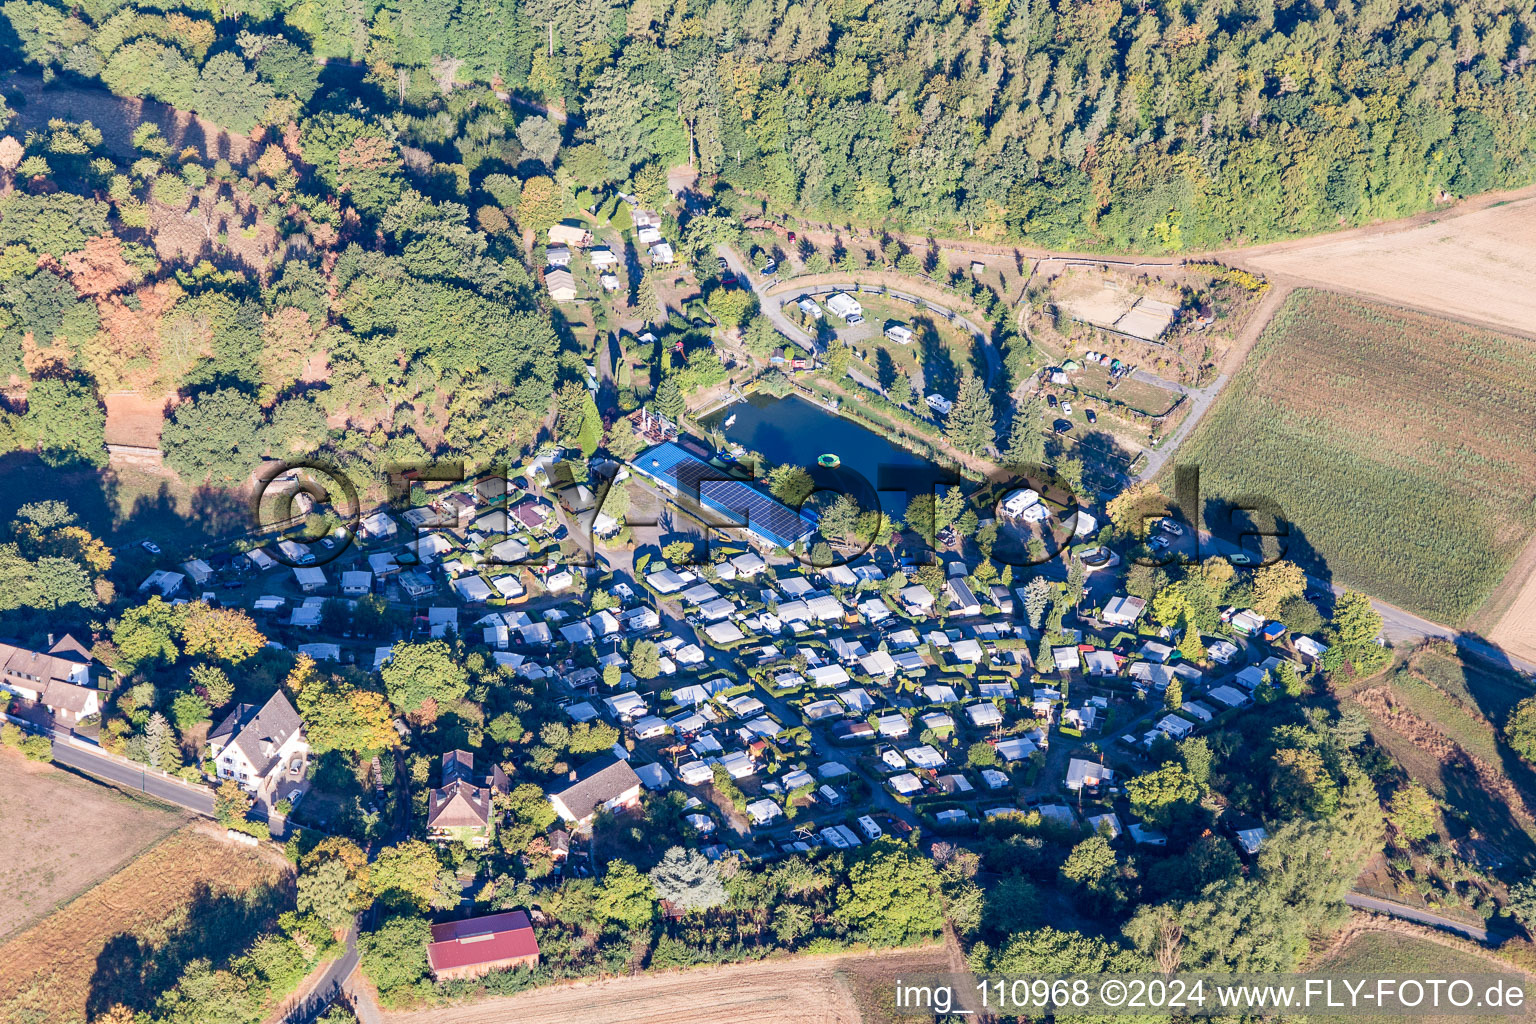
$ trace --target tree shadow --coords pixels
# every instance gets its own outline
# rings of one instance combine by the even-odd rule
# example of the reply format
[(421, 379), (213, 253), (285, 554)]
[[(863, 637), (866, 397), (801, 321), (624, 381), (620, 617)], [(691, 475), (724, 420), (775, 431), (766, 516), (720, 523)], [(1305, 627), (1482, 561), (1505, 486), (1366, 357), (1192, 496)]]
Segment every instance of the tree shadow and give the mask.
[(900, 371), (890, 353), (883, 347), (878, 349), (875, 357), (877, 381), (882, 391), (888, 391), (894, 383)]
[(201, 882), (187, 902), (185, 916), (161, 942), (154, 943), (141, 936), (123, 931), (111, 937), (97, 957), (87, 994), (86, 1016), (89, 1020), (106, 1012), (113, 1004), (122, 1003), (135, 1012), (150, 1010), (159, 996), (174, 986), (186, 966), (196, 959), (207, 959), (217, 969), (245, 951), (253, 939), (272, 924), (280, 913), (292, 908), (292, 893), (283, 887), (265, 887), (242, 894), (218, 893)]
[(914, 316), (911, 326), (918, 337), (919, 350), (921, 354), (925, 390), (929, 393), (939, 392), (947, 396), (954, 395), (958, 388), (959, 371), (948, 348), (944, 343), (931, 316)]

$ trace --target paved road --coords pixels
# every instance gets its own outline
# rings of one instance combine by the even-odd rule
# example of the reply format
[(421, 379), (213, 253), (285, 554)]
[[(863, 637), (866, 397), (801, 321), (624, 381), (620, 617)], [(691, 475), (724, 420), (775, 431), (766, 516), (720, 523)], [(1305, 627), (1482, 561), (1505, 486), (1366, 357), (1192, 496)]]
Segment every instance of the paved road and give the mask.
[(214, 794), (205, 787), (194, 786), (168, 778), (142, 766), (124, 762), (109, 755), (77, 746), (56, 735), (52, 747), (55, 763), (116, 783), (209, 817), (214, 815)]
[[(356, 930), (355, 924), (347, 933), (345, 954), (333, 962), (311, 989), (309, 994), (285, 1012), (281, 1018), (282, 1024), (307, 1024), (317, 1018), (347, 988), (346, 983), (357, 967)], [(368, 1018), (360, 1013), (360, 1017), (366, 1022)]]
[(1461, 934), (1483, 943), (1490, 942), (1488, 931), (1483, 927), (1439, 916), (1431, 912), (1354, 892), (1345, 894), (1345, 903), (1352, 907), (1363, 909)]
[(758, 299), (760, 309), (777, 331), (809, 353), (816, 353), (816, 343), (813, 337), (789, 320), (784, 314), (778, 300), (767, 296), (766, 292), (769, 285), (778, 283), (776, 278), (764, 278), (755, 272), (735, 250), (721, 242), (715, 246), (716, 253), (725, 259), (733, 272), (752, 289)]
[(1192, 389), (1143, 374), (1139, 371), (1133, 375), (1139, 380), (1154, 382), (1159, 386), (1182, 391), (1191, 403), (1191, 409), (1176, 429), (1162, 441), (1156, 449), (1146, 449), (1147, 462), (1135, 479), (1142, 480), (1150, 479), (1160, 470), (1182, 442), (1200, 421), (1231, 378), (1229, 374), (1219, 374), (1212, 383), (1203, 389)]

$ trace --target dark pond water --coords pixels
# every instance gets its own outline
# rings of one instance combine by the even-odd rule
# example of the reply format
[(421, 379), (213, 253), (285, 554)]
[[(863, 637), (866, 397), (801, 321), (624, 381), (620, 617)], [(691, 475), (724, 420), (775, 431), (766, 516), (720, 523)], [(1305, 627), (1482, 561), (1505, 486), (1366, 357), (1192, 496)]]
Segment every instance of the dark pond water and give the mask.
[[(761, 455), (772, 464), (794, 463), (811, 469), (820, 486), (852, 492), (864, 508), (871, 508), (877, 490), (880, 507), (892, 515), (903, 516), (910, 494), (929, 492), (936, 478), (937, 467), (869, 429), (794, 394), (783, 398), (757, 393), (708, 418), (705, 426), (721, 428), (729, 440)], [(840, 470), (828, 473), (816, 468), (817, 459), (824, 454), (835, 454), (841, 461)], [(723, 425), (733, 414), (735, 418), (728, 428)]]

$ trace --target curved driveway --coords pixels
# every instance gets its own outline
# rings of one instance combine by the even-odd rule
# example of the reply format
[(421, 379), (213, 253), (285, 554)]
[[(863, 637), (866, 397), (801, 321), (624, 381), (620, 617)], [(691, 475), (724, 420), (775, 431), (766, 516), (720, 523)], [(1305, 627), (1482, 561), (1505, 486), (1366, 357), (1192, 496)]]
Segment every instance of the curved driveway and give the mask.
[[(754, 272), (734, 250), (722, 243), (716, 246), (716, 252), (725, 258), (732, 270), (749, 285), (758, 298), (761, 309), (778, 331), (809, 352), (815, 352), (815, 340), (783, 314), (783, 305), (803, 295), (822, 295), (837, 291), (858, 291), (862, 286), (853, 278), (794, 288), (792, 280), (765, 278)], [(979, 327), (968, 317), (925, 297), (880, 284), (872, 284), (868, 288), (878, 288), (881, 293), (911, 304), (918, 309), (931, 311), (964, 328), (973, 336), (985, 359), (988, 387), (994, 386), (1002, 374), (1001, 360), (988, 332)], [(769, 294), (778, 285), (787, 286), (781, 294)]]

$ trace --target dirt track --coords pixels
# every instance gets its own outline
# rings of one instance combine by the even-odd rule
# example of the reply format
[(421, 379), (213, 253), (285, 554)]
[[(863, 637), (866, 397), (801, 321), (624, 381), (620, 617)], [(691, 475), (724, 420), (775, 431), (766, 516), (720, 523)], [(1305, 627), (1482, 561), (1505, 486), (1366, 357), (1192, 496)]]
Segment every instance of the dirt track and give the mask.
[(864, 1024), (886, 1018), (861, 1008), (860, 983), (876, 977), (893, 979), (904, 972), (939, 972), (951, 969), (943, 947), (819, 957), (788, 957), (753, 963), (612, 979), (589, 984), (544, 989), (467, 1006), (386, 1015), (387, 1024), (567, 1024), (573, 1020), (605, 1024)]

